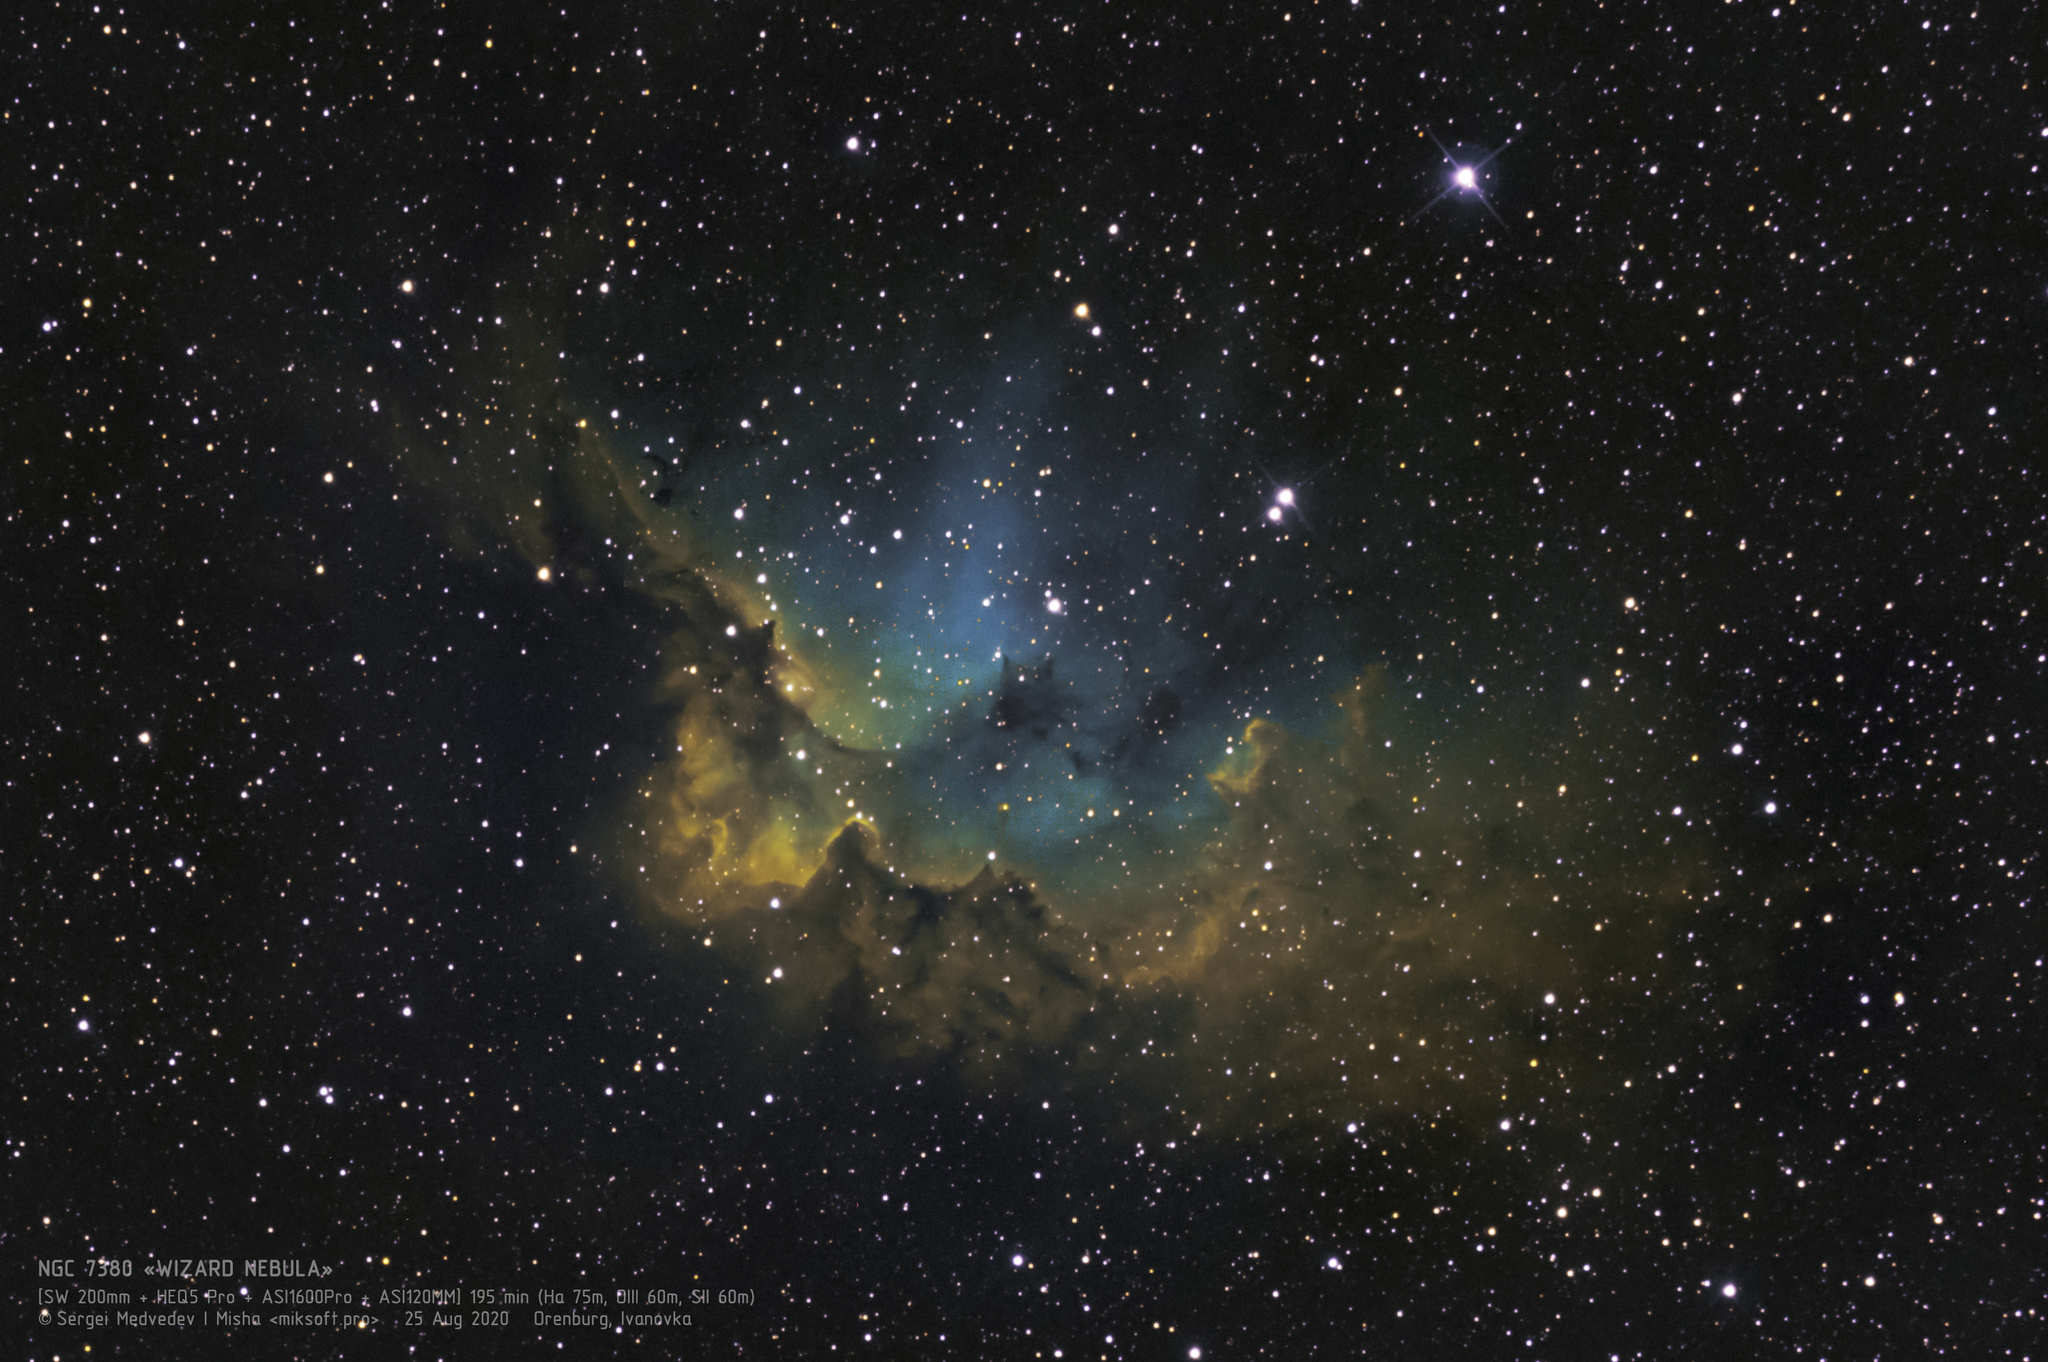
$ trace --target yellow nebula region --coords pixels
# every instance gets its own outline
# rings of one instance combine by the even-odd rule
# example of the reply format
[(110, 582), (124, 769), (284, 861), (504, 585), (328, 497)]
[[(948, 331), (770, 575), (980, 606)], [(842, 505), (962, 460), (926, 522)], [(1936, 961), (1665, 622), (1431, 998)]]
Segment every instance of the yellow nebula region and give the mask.
[[(614, 853), (646, 907), (756, 980), (798, 1037), (831, 1023), (860, 1027), (893, 1053), (955, 1061), (993, 1087), (1031, 1083), (1109, 1097), (1188, 1132), (1415, 1113), (1485, 1123), (1552, 1103), (1614, 1099), (1644, 1063), (1642, 1018), (1654, 1014), (1659, 1044), (1737, 1003), (1733, 977), (1757, 968), (1738, 949), (1736, 884), (1706, 825), (1654, 821), (1622, 796), (1574, 797), (1571, 790), (1609, 790), (1596, 756), (1531, 756), (1529, 734), (1500, 732), (1492, 755), (1471, 735), (1400, 759), (1373, 733), (1391, 704), (1374, 674), (1334, 698), (1328, 732), (1305, 738), (1262, 720), (1246, 726), (1242, 749), (1208, 779), (1226, 813), (1218, 826), (1157, 858), (1147, 881), (1058, 877), (1066, 889), (1042, 896), (1037, 886), (1058, 867), (991, 864), (962, 882), (920, 864), (916, 845), (897, 837), (887, 755), (842, 747), (727, 670), (712, 685), (701, 669), (673, 671), (676, 753), (624, 807)], [(805, 762), (777, 761), (765, 734), (806, 751)]]

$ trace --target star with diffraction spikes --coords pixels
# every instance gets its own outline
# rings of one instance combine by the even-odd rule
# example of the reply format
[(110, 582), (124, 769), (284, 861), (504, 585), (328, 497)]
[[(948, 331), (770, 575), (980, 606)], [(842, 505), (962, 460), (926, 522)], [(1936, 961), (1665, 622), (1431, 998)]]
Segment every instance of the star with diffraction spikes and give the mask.
[(1465, 164), (1459, 162), (1432, 132), (1431, 139), (1438, 147), (1451, 171), (1450, 180), (1446, 187), (1421, 208), (1410, 220), (1413, 221), (1453, 193), (1468, 193), (1477, 197), (1502, 226), (1506, 226), (1505, 221), (1487, 198), (1479, 185), (1479, 173), (1507, 147), (1507, 142), (1476, 162)]

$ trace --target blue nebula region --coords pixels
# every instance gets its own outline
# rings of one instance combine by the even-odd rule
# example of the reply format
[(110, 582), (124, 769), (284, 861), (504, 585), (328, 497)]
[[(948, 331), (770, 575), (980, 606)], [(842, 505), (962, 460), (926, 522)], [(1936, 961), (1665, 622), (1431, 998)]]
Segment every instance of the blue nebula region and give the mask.
[(1195, 457), (1214, 436), (1199, 428), (1168, 449), (1108, 437), (1100, 413), (1085, 424), (1024, 384), (998, 379), (996, 405), (985, 394), (936, 394), (926, 421), (895, 444), (830, 455), (831, 425), (779, 433), (692, 487), (693, 511), (727, 541), (716, 553), (766, 599), (781, 641), (819, 676), (813, 722), (845, 748), (883, 753), (886, 789), (859, 792), (885, 839), (963, 872), (972, 859), (1082, 888), (1141, 878), (1222, 819), (1226, 808), (1210, 777), (1247, 760), (1242, 735), (1255, 718), (1311, 734), (1332, 715), (1331, 696), (1359, 672), (1332, 602), (1307, 582), (1308, 492), (1274, 480), (1256, 460)]

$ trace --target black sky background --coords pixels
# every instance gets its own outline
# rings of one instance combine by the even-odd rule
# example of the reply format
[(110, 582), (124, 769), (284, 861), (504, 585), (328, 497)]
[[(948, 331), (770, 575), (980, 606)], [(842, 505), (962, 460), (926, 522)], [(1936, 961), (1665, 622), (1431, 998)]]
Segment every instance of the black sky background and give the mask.
[[(229, 5), (181, 16), (57, 4), (12, 21), (0, 185), (8, 188), (0, 421), (16, 721), (7, 728), (8, 1022), (21, 1054), (4, 1129), (11, 1310), (37, 1357), (578, 1355), (1183, 1356), (2035, 1356), (2041, 1349), (2040, 841), (2042, 224), (2040, 59), (2007, 20), (1927, 7), (1744, 4), (923, 12), (735, 5), (318, 12)], [(674, 615), (573, 512), (545, 526), (564, 580), (542, 590), (516, 539), (481, 530), (512, 490), (434, 482), (390, 436), (392, 410), (492, 412), (566, 452), (578, 413), (623, 408), (692, 448), (683, 503), (770, 448), (733, 428), (746, 394), (832, 379), (874, 394), (919, 372), (962, 388), (1022, 354), (1077, 375), (1058, 411), (1100, 431), (1076, 456), (1106, 488), (1142, 469), (1094, 382), (1153, 385), (1135, 429), (1188, 442), (1188, 475), (1211, 498), (1250, 459), (1320, 492), (1324, 518), (1427, 547), (1386, 576), (1301, 545), (1261, 590), (1371, 588), (1354, 643), (1396, 657), (1455, 648), (1464, 671), (1544, 672), (1615, 650), (1683, 732), (1765, 753), (1783, 817), (1728, 830), (1731, 857), (1798, 898), (1729, 929), (1760, 960), (1739, 1005), (1651, 1007), (1636, 1021), (1678, 1066), (1632, 1114), (1516, 1136), (1416, 1112), (1165, 1149), (1107, 1095), (1068, 1092), (1060, 1052), (1027, 1055), (1001, 1087), (942, 1057), (891, 1055), (849, 994), (830, 998), (821, 1031), (785, 1026), (762, 990), (583, 854), (669, 742), (654, 686)], [(743, 1287), (755, 1305), (699, 1309), (689, 1333), (563, 1331), (70, 1331), (35, 1324), (36, 1258), (317, 1258), (346, 1286)], [(1492, 150), (1499, 222), (1456, 198), (1413, 217), (1443, 181), (1427, 132)], [(1074, 300), (1137, 338), (1113, 358), (1077, 359)], [(559, 361), (503, 395), (501, 353)], [(1477, 625), (1488, 598), (1514, 598), (1512, 633)]]

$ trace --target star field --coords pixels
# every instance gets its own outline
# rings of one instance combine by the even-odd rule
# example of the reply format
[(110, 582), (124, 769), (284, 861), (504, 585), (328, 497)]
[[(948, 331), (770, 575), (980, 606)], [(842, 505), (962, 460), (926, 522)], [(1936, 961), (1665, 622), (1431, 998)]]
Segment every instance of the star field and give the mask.
[[(15, 883), (6, 1009), (21, 1051), (2, 1137), (26, 1356), (996, 1356), (2041, 1357), (2043, 1162), (2038, 1136), (2043, 532), (2037, 425), (2048, 277), (2028, 243), (2048, 142), (2038, 58), (1991, 13), (1759, 3), (1426, 9), (1321, 1), (1261, 11), (557, 6), (174, 14), (63, 2), (11, 20), (3, 415), (18, 717), (3, 742)], [(143, 1305), (171, 1285), (229, 1292), (194, 1325), (82, 1323), (77, 1311)], [(324, 1264), (344, 1325), (243, 1264)], [(390, 1292), (505, 1291), (448, 1322)], [(152, 1265), (221, 1258), (225, 1281)]]

